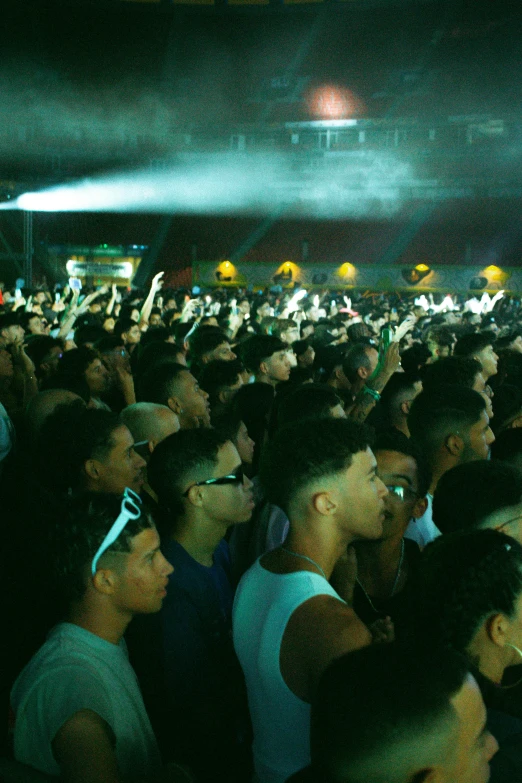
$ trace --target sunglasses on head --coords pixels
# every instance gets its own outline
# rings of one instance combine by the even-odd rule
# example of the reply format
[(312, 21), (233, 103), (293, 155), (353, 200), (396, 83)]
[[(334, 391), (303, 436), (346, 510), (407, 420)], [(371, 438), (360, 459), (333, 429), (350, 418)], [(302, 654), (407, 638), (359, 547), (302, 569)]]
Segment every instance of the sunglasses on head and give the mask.
[(197, 486), (224, 485), (231, 484), (242, 485), (244, 481), (244, 476), (243, 467), (240, 465), (231, 473), (225, 476), (209, 479), (191, 484), (183, 494), (185, 498), (192, 487)]
[(124, 491), (119, 515), (111, 527), (92, 560), (91, 569), (92, 576), (96, 575), (98, 561), (107, 549), (114, 543), (130, 520), (139, 518), (141, 514), (141, 498), (134, 491), (127, 487)]

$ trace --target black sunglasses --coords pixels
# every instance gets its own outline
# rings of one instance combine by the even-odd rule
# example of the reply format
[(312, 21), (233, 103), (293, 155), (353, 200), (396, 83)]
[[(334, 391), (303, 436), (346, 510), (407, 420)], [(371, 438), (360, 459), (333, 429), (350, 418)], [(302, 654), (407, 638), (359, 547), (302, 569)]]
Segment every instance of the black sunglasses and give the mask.
[(225, 476), (205, 480), (197, 482), (189, 486), (187, 490), (182, 494), (185, 498), (192, 487), (197, 486), (223, 485), (232, 484), (240, 485), (244, 483), (244, 475), (243, 468), (241, 465), (231, 473)]

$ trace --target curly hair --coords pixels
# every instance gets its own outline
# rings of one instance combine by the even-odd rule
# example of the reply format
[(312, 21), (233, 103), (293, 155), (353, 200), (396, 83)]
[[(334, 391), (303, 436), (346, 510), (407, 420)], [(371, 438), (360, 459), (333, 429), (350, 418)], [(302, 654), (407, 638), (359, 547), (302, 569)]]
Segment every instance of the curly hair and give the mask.
[(260, 480), (268, 499), (288, 513), (288, 508), (296, 494), (313, 481), (319, 478), (333, 475), (349, 468), (352, 462), (353, 455), (366, 449), (373, 441), (373, 432), (369, 428), (350, 419), (339, 419), (318, 418), (307, 420), (305, 427), (301, 420), (290, 423), (278, 430), (262, 457), (261, 463)]
[(461, 531), (441, 536), (424, 550), (419, 570), (408, 586), (411, 612), (409, 632), (419, 641), (437, 646), (447, 647), (467, 655), (469, 646), (478, 631), (487, 618), (499, 613), (512, 617), (515, 611), (515, 604), (522, 592), (522, 546), (511, 537), (493, 530)]
[(86, 409), (83, 402), (75, 402), (58, 406), (42, 425), (34, 459), (37, 475), (48, 488), (60, 492), (66, 492), (70, 489), (77, 490), (81, 488), (83, 479), (83, 466), (88, 459), (105, 457), (114, 445), (112, 434), (121, 424), (118, 415), (109, 411)]

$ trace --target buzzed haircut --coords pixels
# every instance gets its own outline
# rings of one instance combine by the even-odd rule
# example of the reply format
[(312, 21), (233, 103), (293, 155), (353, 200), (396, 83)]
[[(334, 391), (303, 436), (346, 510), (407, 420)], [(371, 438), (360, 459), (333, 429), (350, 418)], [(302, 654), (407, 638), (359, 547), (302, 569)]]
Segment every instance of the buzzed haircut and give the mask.
[(486, 332), (472, 333), (460, 337), (455, 346), (454, 351), (454, 356), (472, 356), (481, 351), (486, 347), (494, 345), (495, 341), (495, 335), (490, 331), (484, 331)]
[(350, 419), (329, 419), (321, 418), (308, 421), (305, 428), (301, 420), (289, 424), (278, 431), (262, 455), (260, 475), (260, 479), (268, 500), (281, 508), (288, 514), (288, 509), (297, 494), (309, 484), (320, 478), (337, 474), (349, 468), (354, 454), (365, 450), (372, 444), (372, 430)]
[(148, 478), (150, 485), (156, 494), (164, 512), (162, 520), (158, 520), (158, 524), (162, 523), (163, 532), (166, 520), (173, 525), (176, 519), (183, 511), (183, 494), (188, 480), (194, 483), (211, 477), (211, 473), (217, 463), (219, 449), (227, 442), (228, 438), (218, 431), (210, 428), (182, 430), (164, 439), (153, 452), (148, 466)]
[(342, 401), (333, 388), (325, 384), (311, 384), (307, 383), (288, 393), (281, 401), (278, 408), (278, 427), (289, 423), (312, 418), (324, 418), (331, 416), (331, 409), (339, 405), (342, 407)]
[(503, 508), (513, 506), (522, 502), (522, 475), (515, 467), (499, 460), (478, 460), (459, 465), (446, 472), (438, 482), (433, 499), (433, 520), (442, 533), (449, 533), (459, 530), (480, 528), (482, 521), (495, 512)]
[(472, 389), (477, 375), (481, 373), (482, 367), (480, 362), (470, 356), (453, 356), (440, 359), (432, 364), (426, 366), (422, 376), (423, 384), (423, 389), (429, 389), (446, 384), (454, 384)]
[(448, 436), (454, 434), (463, 434), (467, 431), (479, 420), (482, 413), (486, 408), (486, 403), (482, 396), (476, 391), (460, 386), (447, 384), (421, 393), (413, 401), (407, 421), (410, 434), (430, 461)]
[(270, 358), (274, 353), (287, 350), (288, 346), (282, 341), (279, 338), (267, 335), (253, 335), (243, 342), (240, 349), (240, 356), (247, 369), (255, 374), (259, 372), (260, 364)]
[(393, 644), (374, 645), (346, 654), (331, 664), (322, 677), (311, 709), (311, 757), (314, 779), (326, 783), (396, 783), (411, 779), (412, 759), (416, 759), (419, 771), (444, 762), (452, 751), (458, 724), (458, 716), (450, 701), (461, 689), (469, 673), (464, 658), (449, 650), (439, 651), (435, 654), (426, 648)]
[(415, 384), (420, 382), (421, 379), (418, 373), (395, 372), (386, 384), (381, 394), (381, 399), (380, 403), (383, 414), (383, 418), (397, 413), (401, 404), (409, 400), (415, 388)]
[(361, 367), (370, 371), (371, 363), (368, 354), (368, 349), (373, 347), (365, 343), (354, 343), (347, 351), (343, 359), (342, 364), (343, 371), (350, 384), (355, 382), (359, 379), (358, 370)]
[(137, 395), (138, 401), (143, 402), (151, 402), (163, 405), (167, 405), (169, 399), (172, 395), (174, 386), (179, 379), (182, 373), (190, 372), (186, 366), (178, 364), (174, 362), (151, 367), (138, 382)]
[(176, 416), (168, 406), (155, 403), (139, 402), (126, 407), (120, 412), (120, 421), (128, 427), (135, 441), (156, 440), (163, 437), (163, 426), (165, 414), (169, 416)]

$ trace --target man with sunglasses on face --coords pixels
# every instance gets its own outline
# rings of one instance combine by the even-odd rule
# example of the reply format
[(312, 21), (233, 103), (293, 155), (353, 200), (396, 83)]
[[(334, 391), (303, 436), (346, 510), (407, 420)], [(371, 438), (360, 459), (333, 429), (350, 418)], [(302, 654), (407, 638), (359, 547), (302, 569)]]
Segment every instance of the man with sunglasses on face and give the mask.
[(133, 624), (128, 642), (146, 704), (162, 750), (186, 762), (201, 781), (213, 780), (242, 781), (249, 779), (248, 715), (243, 678), (233, 648), (231, 636), (231, 615), (233, 596), (229, 551), (225, 536), (230, 526), (249, 521), (254, 506), (251, 481), (242, 473), (241, 459), (233, 443), (213, 429), (193, 429), (179, 431), (163, 440), (152, 453), (148, 468), (149, 483), (156, 494), (163, 517), (161, 532), (165, 556), (174, 567), (161, 615)]
[(75, 783), (122, 783), (127, 780), (175, 780), (161, 772), (160, 755), (134, 673), (128, 661), (123, 635), (134, 614), (158, 612), (166, 593), (166, 587), (172, 568), (160, 552), (158, 532), (148, 515), (142, 512), (140, 498), (128, 488), (123, 496), (89, 494), (71, 501), (68, 512), (55, 522), (51, 532), (49, 557), (54, 577), (55, 599), (60, 606), (63, 621), (52, 629), (45, 643), (18, 677), (11, 694), (11, 702), (15, 715), (14, 752), (17, 760), (45, 774)]

